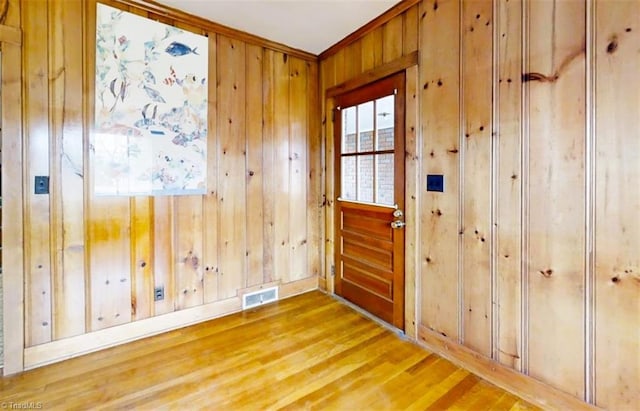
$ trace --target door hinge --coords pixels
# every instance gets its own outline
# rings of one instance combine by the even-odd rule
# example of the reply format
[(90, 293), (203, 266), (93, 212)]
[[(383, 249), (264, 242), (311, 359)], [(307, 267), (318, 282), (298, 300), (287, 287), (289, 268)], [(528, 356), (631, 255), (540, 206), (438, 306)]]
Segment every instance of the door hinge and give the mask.
[(332, 277), (335, 277), (335, 265), (331, 265), (330, 273)]

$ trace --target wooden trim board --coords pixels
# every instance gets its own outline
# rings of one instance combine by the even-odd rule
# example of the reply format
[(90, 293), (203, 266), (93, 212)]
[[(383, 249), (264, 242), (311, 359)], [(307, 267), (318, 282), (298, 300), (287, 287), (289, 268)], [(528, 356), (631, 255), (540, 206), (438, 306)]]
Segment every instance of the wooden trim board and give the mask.
[(599, 408), (586, 403), (579, 399), (532, 378), (500, 364), (438, 334), (420, 324), (418, 335), (419, 344), (495, 385), (512, 393), (544, 409), (589, 410), (599, 410)]
[(365, 35), (386, 23), (404, 12), (416, 4), (420, 2), (420, 0), (403, 0), (376, 18), (367, 23), (363, 26), (338, 42), (333, 45), (319, 55), (319, 59), (323, 60), (353, 43)]
[[(5, 205), (2, 211), (3, 217), (2, 225), (3, 267), (3, 303), (4, 367), (2, 373), (7, 375), (23, 371), (24, 329), (24, 276), (23, 243), (24, 236), (23, 217), (23, 158), (22, 119), (22, 51), (20, 42), (11, 41), (11, 31), (0, 30), (0, 42), (2, 42), (2, 119), (3, 142), (2, 147), (2, 198)], [(19, 10), (10, 11), (9, 21), (19, 24)]]
[(343, 93), (349, 92), (365, 85), (382, 79), (391, 75), (407, 69), (418, 64), (418, 50), (381, 66), (367, 71), (360, 75), (335, 86), (328, 88), (325, 93), (326, 98), (331, 98)]
[[(26, 348), (24, 358), (24, 369), (27, 370), (122, 344), (213, 319), (241, 311), (242, 304), (241, 297), (239, 296), (170, 313), (163, 315), (108, 328), (74, 337), (59, 340), (48, 343)], [(280, 285), (279, 296), (280, 300), (312, 290), (317, 289), (317, 277), (311, 277), (306, 279)]]
[(6, 43), (10, 43), (16, 45), (21, 46), (22, 42), (22, 33), (21, 29), (14, 27), (4, 25), (0, 25), (0, 41)]
[(257, 45), (308, 61), (317, 61), (318, 57), (311, 53), (290, 47), (280, 43), (225, 26), (200, 17), (195, 16), (179, 10), (163, 5), (151, 0), (116, 0), (118, 3), (156, 14), (177, 21), (199, 27), (208, 32), (213, 32), (238, 40), (251, 44)]

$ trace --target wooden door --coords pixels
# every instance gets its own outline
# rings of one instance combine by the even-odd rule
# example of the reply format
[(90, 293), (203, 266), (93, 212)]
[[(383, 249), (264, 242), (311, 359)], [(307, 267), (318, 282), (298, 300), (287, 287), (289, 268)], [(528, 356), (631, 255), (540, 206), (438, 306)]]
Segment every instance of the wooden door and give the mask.
[(405, 74), (400, 73), (364, 87), (336, 97), (335, 125), (336, 159), (335, 175), (336, 187), (336, 258), (335, 289), (336, 293), (399, 329), (404, 329), (404, 157), (405, 150), (404, 133), (404, 94)]

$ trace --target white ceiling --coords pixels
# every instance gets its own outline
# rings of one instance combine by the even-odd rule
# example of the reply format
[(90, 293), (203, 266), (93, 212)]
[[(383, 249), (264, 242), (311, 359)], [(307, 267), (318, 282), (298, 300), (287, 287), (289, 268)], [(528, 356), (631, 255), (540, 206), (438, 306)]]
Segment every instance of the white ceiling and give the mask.
[(214, 22), (315, 54), (319, 54), (396, 4), (399, 0), (156, 0), (157, 2), (209, 20)]

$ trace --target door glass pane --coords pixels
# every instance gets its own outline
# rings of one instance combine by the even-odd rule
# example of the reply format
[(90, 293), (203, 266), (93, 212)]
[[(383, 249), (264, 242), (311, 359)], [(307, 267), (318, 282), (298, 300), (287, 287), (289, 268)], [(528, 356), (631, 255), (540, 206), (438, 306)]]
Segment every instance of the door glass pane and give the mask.
[(349, 200), (357, 200), (356, 185), (357, 178), (356, 175), (356, 157), (342, 157), (341, 170), (341, 198)]
[(373, 155), (362, 155), (357, 157), (357, 177), (358, 187), (357, 200), (365, 202), (373, 202), (373, 190), (374, 170)]
[(358, 132), (359, 136), (358, 147), (358, 151), (361, 152), (372, 151), (374, 146), (373, 143), (374, 115), (374, 104), (373, 101), (358, 105)]
[(394, 205), (394, 154), (378, 154), (376, 157), (376, 196), (375, 203), (389, 205)]
[(394, 149), (394, 105), (395, 95), (390, 95), (376, 100), (376, 121), (377, 141), (376, 150), (390, 150)]
[(356, 107), (354, 106), (341, 110), (342, 118), (342, 153), (354, 153), (356, 150)]

